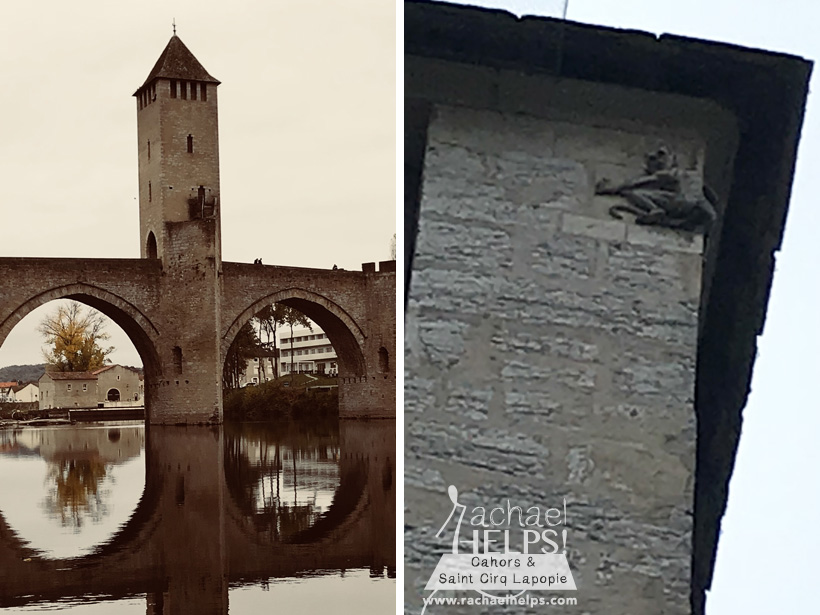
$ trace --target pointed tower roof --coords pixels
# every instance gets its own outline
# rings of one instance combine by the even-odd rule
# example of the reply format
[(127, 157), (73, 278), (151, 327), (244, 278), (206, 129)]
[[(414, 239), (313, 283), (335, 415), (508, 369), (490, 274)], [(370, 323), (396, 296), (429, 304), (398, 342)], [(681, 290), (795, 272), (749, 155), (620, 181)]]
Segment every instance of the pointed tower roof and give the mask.
[(157, 78), (175, 79), (199, 81), (217, 84), (221, 83), (210, 75), (185, 45), (178, 36), (173, 35), (145, 81), (138, 91)]

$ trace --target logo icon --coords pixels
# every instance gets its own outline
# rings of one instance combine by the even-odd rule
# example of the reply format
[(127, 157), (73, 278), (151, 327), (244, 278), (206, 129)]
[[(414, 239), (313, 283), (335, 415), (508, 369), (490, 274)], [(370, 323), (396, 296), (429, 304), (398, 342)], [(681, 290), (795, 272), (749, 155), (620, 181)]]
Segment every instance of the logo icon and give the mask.
[[(562, 509), (531, 506), (525, 510), (508, 502), (506, 507), (494, 507), (488, 512), (485, 507), (477, 506), (472, 509), (472, 516), (467, 524), (472, 530), (470, 538), (462, 538), (462, 528), (467, 507), (458, 501), (458, 489), (450, 484), (448, 494), (453, 506), (447, 519), (435, 536), (441, 539), (458, 512), (450, 552), (443, 553), (425, 588), (433, 593), (425, 600), (422, 615), (437, 592), (444, 590), (471, 590), (492, 601), (505, 602), (517, 599), (530, 590), (577, 590), (566, 556), (566, 502)], [(504, 593), (491, 595), (491, 591)], [(553, 529), (563, 525), (563, 530)]]

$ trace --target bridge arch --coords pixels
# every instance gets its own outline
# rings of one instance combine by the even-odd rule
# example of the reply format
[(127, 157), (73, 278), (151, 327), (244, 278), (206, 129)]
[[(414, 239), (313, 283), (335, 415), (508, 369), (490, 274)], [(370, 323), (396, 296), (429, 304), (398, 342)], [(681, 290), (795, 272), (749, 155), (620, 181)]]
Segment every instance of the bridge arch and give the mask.
[(124, 330), (135, 347), (142, 360), (146, 378), (157, 376), (160, 371), (160, 362), (155, 343), (159, 335), (156, 327), (146, 315), (131, 303), (108, 291), (86, 283), (76, 283), (55, 287), (33, 296), (23, 302), (6, 315), (0, 313), (0, 346), (4, 343), (11, 330), (24, 318), (35, 309), (53, 300), (68, 299), (77, 301), (95, 309), (108, 317)]
[(328, 337), (338, 357), (339, 373), (349, 376), (364, 376), (366, 372), (364, 353), (365, 339), (364, 332), (352, 317), (340, 306), (326, 297), (313, 292), (298, 288), (288, 288), (270, 294), (258, 299), (235, 318), (222, 336), (221, 363), (225, 362), (229, 348), (242, 326), (266, 306), (275, 303), (281, 303), (297, 310), (319, 325)]

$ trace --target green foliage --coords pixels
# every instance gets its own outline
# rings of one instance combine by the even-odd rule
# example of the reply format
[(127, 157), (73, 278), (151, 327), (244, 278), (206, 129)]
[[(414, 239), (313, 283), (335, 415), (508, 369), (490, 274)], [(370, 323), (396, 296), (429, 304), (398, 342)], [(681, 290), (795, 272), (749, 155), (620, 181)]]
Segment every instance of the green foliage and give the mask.
[(61, 303), (54, 312), (47, 315), (41, 322), (38, 330), (45, 339), (46, 343), (51, 345), (51, 349), (43, 353), (50, 371), (73, 372), (92, 371), (100, 368), (111, 361), (106, 358), (114, 351), (114, 347), (104, 348), (98, 343), (109, 339), (110, 335), (104, 331), (107, 320), (102, 314), (90, 308), (86, 310), (80, 303), (73, 301), (65, 305)]
[(238, 388), (240, 381), (240, 376), (245, 370), (247, 359), (257, 355), (260, 344), (257, 334), (250, 322), (247, 322), (240, 330), (229, 348), (223, 370), (223, 390), (228, 391)]
[(109, 467), (97, 454), (89, 458), (60, 458), (49, 462), (49, 479), (54, 481), (46, 501), (48, 510), (60, 517), (63, 526), (80, 528), (88, 518), (93, 522), (99, 522), (108, 512), (98, 487), (108, 473)]
[(265, 420), (284, 417), (323, 416), (333, 417), (338, 415), (338, 389), (313, 391), (280, 386), (282, 381), (272, 381), (262, 385), (239, 389), (226, 394), (223, 403), (225, 419), (234, 421)]

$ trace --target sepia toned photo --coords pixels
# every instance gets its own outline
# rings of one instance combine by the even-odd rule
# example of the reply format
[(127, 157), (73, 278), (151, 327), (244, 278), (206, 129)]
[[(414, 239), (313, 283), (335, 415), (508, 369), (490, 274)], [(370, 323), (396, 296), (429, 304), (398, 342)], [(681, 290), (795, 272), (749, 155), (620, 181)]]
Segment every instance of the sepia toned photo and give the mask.
[(396, 604), (396, 137), (396, 6), (367, 0), (336, 3), (298, 2), (57, 3), (21, 4), (5, 12), (1, 45), (4, 92), (0, 106), (0, 177), (5, 189), (0, 247), (0, 611), (130, 614), (390, 613)]

